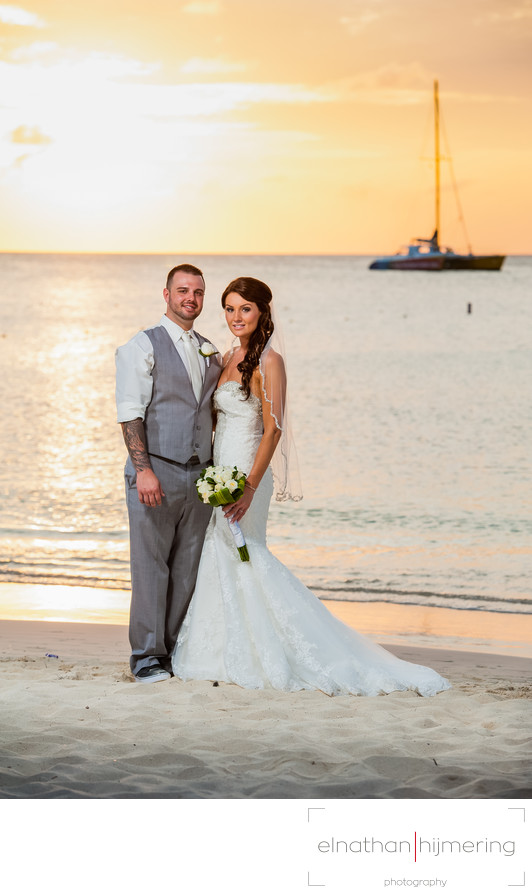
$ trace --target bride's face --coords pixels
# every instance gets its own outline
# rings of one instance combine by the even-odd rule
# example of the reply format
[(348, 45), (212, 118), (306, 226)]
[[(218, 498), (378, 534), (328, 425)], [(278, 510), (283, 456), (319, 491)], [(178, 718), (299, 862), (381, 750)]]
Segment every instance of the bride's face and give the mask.
[(240, 338), (248, 339), (256, 329), (260, 318), (260, 311), (257, 304), (244, 300), (237, 292), (232, 292), (226, 297), (224, 310), (226, 321), (229, 328), (232, 333)]

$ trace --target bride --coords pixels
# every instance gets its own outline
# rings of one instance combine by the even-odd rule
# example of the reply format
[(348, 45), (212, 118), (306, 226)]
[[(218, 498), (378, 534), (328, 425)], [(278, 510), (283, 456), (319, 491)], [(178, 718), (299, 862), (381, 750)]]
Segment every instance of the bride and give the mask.
[[(451, 686), (433, 670), (401, 660), (340, 622), (297, 578), (271, 554), (266, 545), (266, 527), (269, 504), (275, 488), (277, 500), (301, 498), (291, 477), (290, 430), (287, 418), (285, 366), (272, 319), (272, 292), (266, 284), (248, 276), (231, 281), (221, 297), (229, 330), (239, 339), (239, 345), (224, 357), (223, 371), (213, 398), (216, 420), (213, 459), (215, 465), (236, 466), (248, 476), (243, 496), (234, 504), (214, 510), (207, 530), (194, 593), (172, 657), (173, 672), (177, 678), (232, 682), (246, 688), (272, 688), (285, 691), (320, 690), (329, 695), (351, 694), (371, 696), (409, 688), (429, 697)], [(251, 561), (241, 562), (227, 520), (238, 521), (246, 540)]]

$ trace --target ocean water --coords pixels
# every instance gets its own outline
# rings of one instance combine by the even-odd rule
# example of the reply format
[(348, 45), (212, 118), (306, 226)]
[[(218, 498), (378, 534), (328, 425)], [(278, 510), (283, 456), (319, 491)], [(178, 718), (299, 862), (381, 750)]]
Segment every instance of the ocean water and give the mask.
[[(288, 353), (290, 393), (304, 492), (303, 502), (271, 505), (268, 545), (318, 596), (353, 601), (380, 601), (522, 613), (532, 612), (532, 477), (530, 443), (532, 380), (532, 257), (509, 258), (501, 272), (369, 272), (367, 257), (187, 256), (204, 270), (207, 286), (205, 308), (196, 328), (222, 348), (227, 340), (219, 296), (231, 277), (252, 274), (270, 283), (279, 309)], [(154, 324), (165, 310), (162, 291), (168, 269), (183, 258), (178, 256), (0, 254), (1, 282), (0, 349), (0, 392), (4, 410), (0, 438), (0, 581), (129, 588), (128, 537), (122, 473), (126, 455), (114, 406), (114, 349), (141, 328)]]

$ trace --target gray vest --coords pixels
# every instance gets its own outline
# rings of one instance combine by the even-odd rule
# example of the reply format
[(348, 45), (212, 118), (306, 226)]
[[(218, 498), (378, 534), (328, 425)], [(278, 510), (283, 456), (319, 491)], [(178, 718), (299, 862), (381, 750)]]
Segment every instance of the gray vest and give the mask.
[[(212, 456), (212, 425), (211, 398), (221, 371), (217, 355), (206, 361), (203, 389), (199, 404), (196, 400), (186, 368), (167, 330), (162, 326), (156, 326), (145, 331), (153, 346), (154, 364), (152, 372), (153, 388), (151, 401), (147, 408), (144, 423), (148, 453), (185, 464), (195, 453), (203, 463)], [(200, 344), (206, 341), (203, 337), (196, 333)]]

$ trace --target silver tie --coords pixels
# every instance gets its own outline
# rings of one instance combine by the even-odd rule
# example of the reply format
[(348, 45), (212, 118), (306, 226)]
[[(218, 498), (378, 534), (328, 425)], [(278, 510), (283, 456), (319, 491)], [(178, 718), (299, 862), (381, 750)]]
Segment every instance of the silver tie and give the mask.
[(187, 360), (190, 378), (192, 386), (196, 399), (199, 403), (203, 387), (203, 380), (200, 355), (198, 350), (192, 341), (191, 332), (183, 330), (182, 341)]

